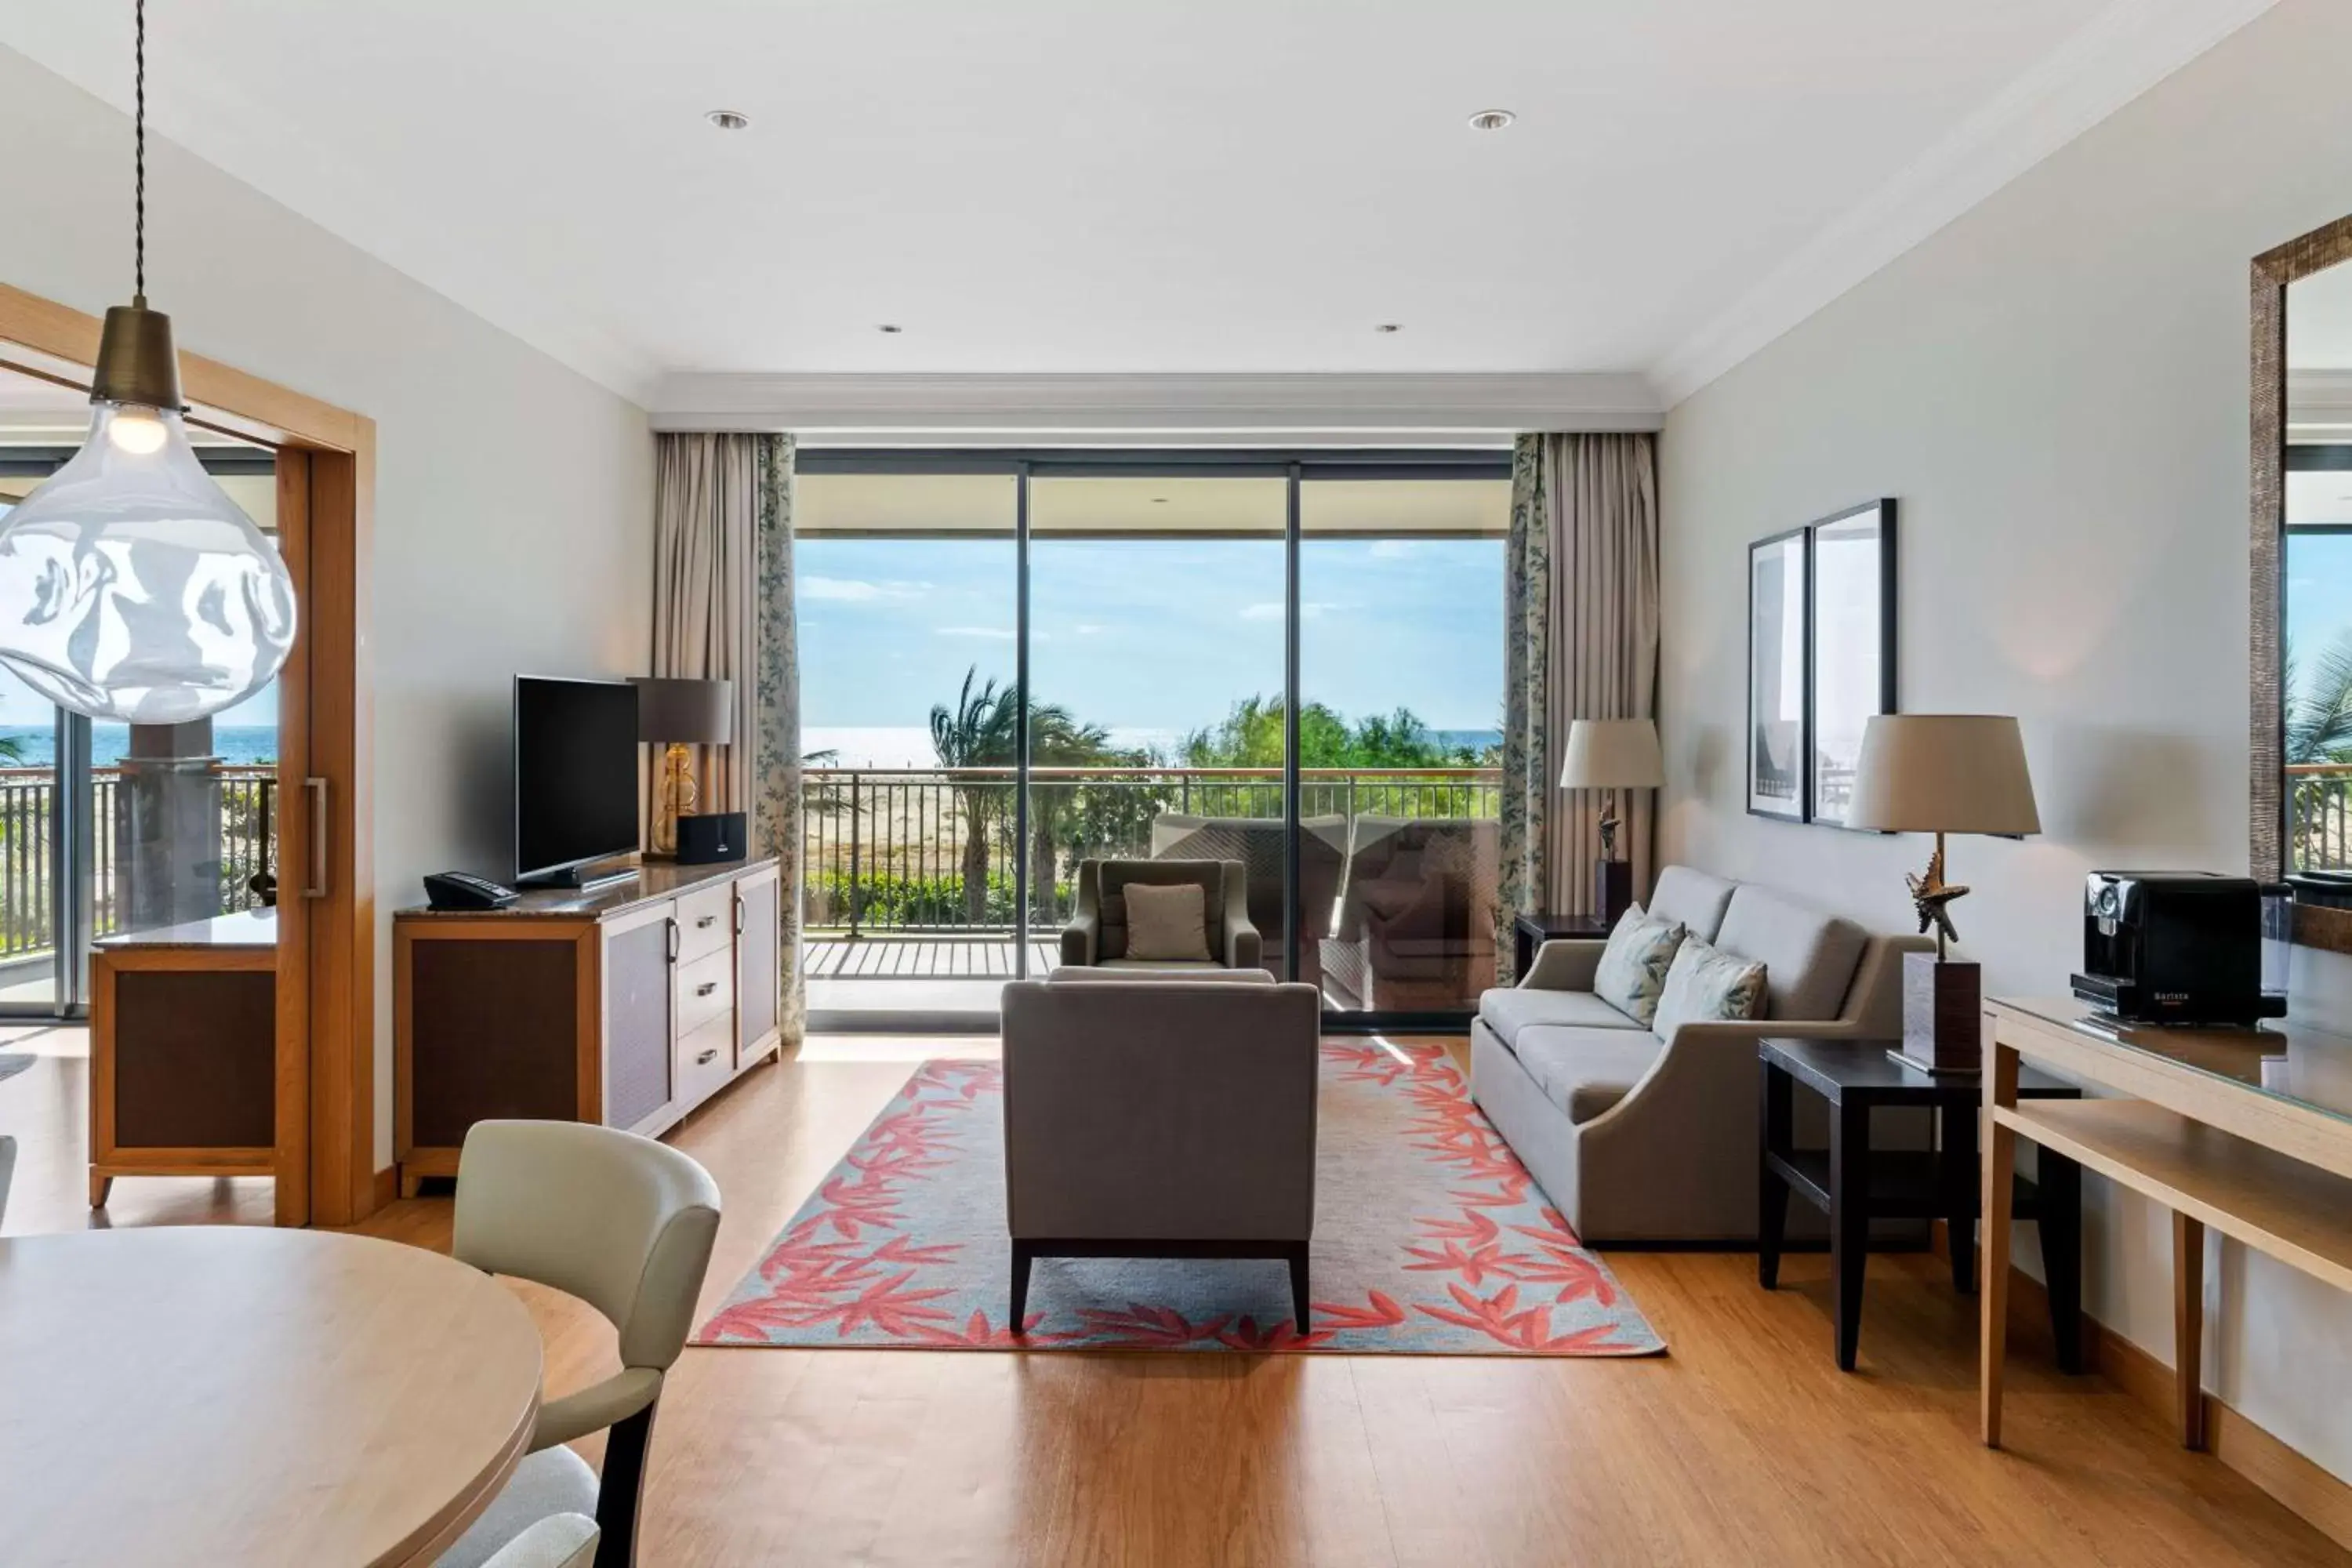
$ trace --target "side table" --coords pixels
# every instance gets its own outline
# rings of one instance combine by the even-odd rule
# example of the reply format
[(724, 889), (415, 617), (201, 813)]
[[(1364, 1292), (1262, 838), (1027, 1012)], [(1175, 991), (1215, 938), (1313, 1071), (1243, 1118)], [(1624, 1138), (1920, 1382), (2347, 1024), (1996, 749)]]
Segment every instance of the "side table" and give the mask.
[(1563, 915), (1521, 912), (1514, 921), (1515, 978), (1523, 978), (1533, 964), (1536, 953), (1545, 941), (1572, 939), (1605, 939), (1611, 932), (1610, 923), (1592, 914)]
[[(1800, 1196), (1830, 1216), (1836, 1359), (1843, 1371), (1854, 1368), (1870, 1223), (1876, 1218), (1946, 1219), (1955, 1288), (1966, 1293), (1975, 1289), (1975, 1225), (1980, 1207), (1979, 1131), (1983, 1088), (1978, 1077), (1937, 1076), (1895, 1060), (1883, 1044), (1769, 1037), (1759, 1042), (1762, 1133), (1759, 1181), (1759, 1279), (1764, 1289), (1776, 1288), (1790, 1195)], [(2081, 1218), (2079, 1165), (2043, 1150), (2037, 1181), (2016, 1181), (2015, 1213), (2040, 1221), (2058, 1363), (2068, 1373), (2080, 1371)], [(1870, 1112), (1880, 1107), (1928, 1107), (1937, 1121), (1937, 1151), (1874, 1151)], [(1828, 1150), (1800, 1150), (1793, 1142), (1793, 1086), (1801, 1081), (1828, 1101), (1831, 1131)], [(2021, 1073), (2019, 1094), (2028, 1099), (2081, 1099), (2077, 1086), (2030, 1069)]]

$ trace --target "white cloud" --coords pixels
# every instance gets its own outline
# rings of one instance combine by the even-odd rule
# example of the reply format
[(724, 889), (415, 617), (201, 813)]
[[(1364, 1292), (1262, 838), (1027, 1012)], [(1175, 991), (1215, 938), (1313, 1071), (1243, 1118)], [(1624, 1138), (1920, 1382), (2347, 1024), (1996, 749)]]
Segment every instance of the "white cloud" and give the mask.
[(934, 627), (936, 635), (943, 637), (1013, 641), (1015, 634), (1012, 628), (963, 626)]
[(797, 585), (798, 596), (810, 601), (859, 603), (913, 598), (929, 590), (929, 584), (919, 582), (846, 579), (813, 575), (801, 578)]

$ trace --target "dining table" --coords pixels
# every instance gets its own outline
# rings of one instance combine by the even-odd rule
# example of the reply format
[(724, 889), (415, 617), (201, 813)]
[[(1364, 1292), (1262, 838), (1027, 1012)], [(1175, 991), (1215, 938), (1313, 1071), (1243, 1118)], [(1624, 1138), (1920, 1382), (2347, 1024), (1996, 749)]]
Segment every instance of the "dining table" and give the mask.
[(521, 1459), (536, 1426), (542, 1367), (541, 1340), (522, 1301), (497, 1279), (433, 1250), (348, 1234), (251, 1226), (165, 1226), (0, 1238), (0, 1552), (12, 1568), (179, 1563), (343, 1568), (431, 1563), (490, 1502)]

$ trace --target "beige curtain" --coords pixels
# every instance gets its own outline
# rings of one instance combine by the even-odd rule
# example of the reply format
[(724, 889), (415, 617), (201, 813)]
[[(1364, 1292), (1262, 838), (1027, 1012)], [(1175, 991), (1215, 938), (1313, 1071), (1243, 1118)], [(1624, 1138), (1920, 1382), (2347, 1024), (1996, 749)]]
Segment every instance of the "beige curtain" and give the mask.
[[(1655, 717), (1658, 641), (1658, 519), (1654, 437), (1646, 434), (1523, 435), (1516, 445), (1507, 587), (1507, 686), (1502, 818), (1504, 925), (1515, 912), (1582, 913), (1591, 910), (1601, 795), (1596, 792), (1561, 792), (1557, 783), (1573, 719)], [(1633, 862), (1636, 896), (1645, 895), (1652, 873), (1654, 802), (1648, 791), (1620, 795), (1621, 851)]]
[[(805, 1005), (800, 954), (801, 763), (791, 525), (794, 444), (791, 437), (772, 434), (663, 433), (657, 439), (653, 675), (733, 680), (734, 742), (724, 748), (699, 748), (697, 762), (701, 810), (749, 812), (754, 852), (777, 856), (782, 865), (782, 963), (780, 1015), (788, 1046), (803, 1036)], [(648, 780), (648, 807), (656, 799), (657, 773)]]
[[(734, 743), (695, 749), (701, 812), (751, 810), (756, 708), (756, 624), (751, 604), (756, 583), (760, 435), (664, 432), (657, 435), (652, 675), (662, 677), (727, 679), (734, 682)], [(648, 748), (647, 829), (658, 806), (659, 748)]]

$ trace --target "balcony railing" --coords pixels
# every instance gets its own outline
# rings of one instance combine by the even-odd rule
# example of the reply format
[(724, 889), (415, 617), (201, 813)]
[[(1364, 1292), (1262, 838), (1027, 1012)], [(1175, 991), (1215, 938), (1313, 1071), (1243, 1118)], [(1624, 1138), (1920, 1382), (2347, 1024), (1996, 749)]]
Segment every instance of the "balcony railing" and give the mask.
[[(1015, 911), (1015, 769), (810, 768), (805, 772), (804, 874), (806, 925), (813, 931), (848, 934), (1003, 932), (1013, 927)], [(1186, 817), (1276, 824), (1283, 815), (1283, 772), (1276, 768), (1055, 767), (1031, 771), (1031, 925), (1061, 923), (1071, 914), (1075, 867), (1083, 858), (1183, 853)], [(1500, 811), (1500, 771), (1479, 768), (1301, 770), (1301, 817), (1306, 826), (1341, 850), (1359, 818), (1376, 817), (1446, 821), (1494, 820)]]
[(2288, 869), (2293, 870), (2352, 870), (2352, 763), (2293, 764), (2285, 768), (2289, 814)]
[[(0, 768), (0, 962), (46, 952), (56, 945), (54, 889), (58, 870), (50, 838), (58, 792), (49, 768)], [(276, 769), (268, 767), (225, 768), (220, 773), (219, 909), (225, 913), (254, 907), (260, 901), (248, 889), (254, 875), (275, 868), (273, 819)], [(93, 768), (93, 935), (105, 936), (118, 930), (116, 854), (118, 843), (119, 769)]]

